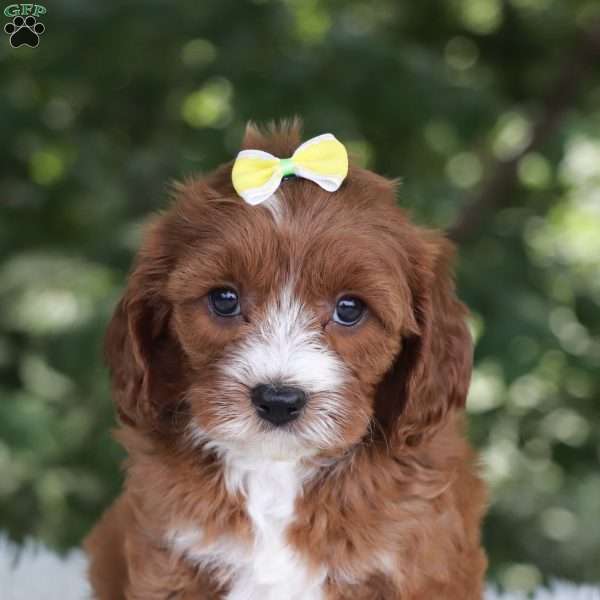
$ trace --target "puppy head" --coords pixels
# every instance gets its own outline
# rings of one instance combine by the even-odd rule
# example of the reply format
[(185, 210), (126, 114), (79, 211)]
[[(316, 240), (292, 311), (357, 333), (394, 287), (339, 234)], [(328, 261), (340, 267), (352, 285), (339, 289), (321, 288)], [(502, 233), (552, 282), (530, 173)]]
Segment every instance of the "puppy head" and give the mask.
[[(441, 236), (411, 225), (395, 204), (393, 183), (354, 166), (339, 191), (329, 194), (311, 182), (297, 178), (284, 181), (274, 196), (260, 206), (248, 206), (236, 195), (230, 183), (231, 163), (209, 176), (178, 187), (172, 209), (157, 218), (148, 231), (125, 292), (108, 329), (106, 348), (116, 402), (122, 422), (149, 432), (252, 454), (289, 458), (341, 452), (365, 438), (414, 443), (439, 425), (450, 408), (464, 404), (471, 367), (471, 342), (464, 323), (465, 310), (455, 297), (449, 269), (452, 248)], [(250, 128), (244, 145), (289, 157), (301, 141), (294, 125), (264, 135)]]

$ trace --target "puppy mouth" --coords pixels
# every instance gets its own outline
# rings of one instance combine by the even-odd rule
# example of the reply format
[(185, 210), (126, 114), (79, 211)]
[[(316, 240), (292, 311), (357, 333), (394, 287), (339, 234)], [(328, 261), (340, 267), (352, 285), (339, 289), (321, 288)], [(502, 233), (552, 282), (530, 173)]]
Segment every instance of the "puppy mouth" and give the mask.
[(297, 378), (267, 378), (245, 382), (229, 377), (219, 377), (210, 386), (200, 385), (192, 389), (189, 399), (193, 417), (192, 425), (204, 434), (202, 438), (194, 436), (196, 443), (211, 443), (216, 447), (228, 448), (240, 453), (247, 453), (252, 455), (299, 458), (316, 455), (345, 447), (355, 439), (354, 430), (359, 428), (363, 413), (351, 410), (347, 400), (352, 391), (347, 387), (332, 389), (315, 389)]
[(262, 420), (250, 435), (218, 435), (222, 432), (208, 432), (196, 423), (192, 424), (189, 432), (192, 443), (196, 446), (215, 451), (219, 454), (230, 454), (244, 458), (278, 461), (295, 462), (312, 457), (318, 454), (318, 449), (312, 448), (303, 441), (302, 437), (298, 432), (298, 423), (292, 423), (276, 426)]

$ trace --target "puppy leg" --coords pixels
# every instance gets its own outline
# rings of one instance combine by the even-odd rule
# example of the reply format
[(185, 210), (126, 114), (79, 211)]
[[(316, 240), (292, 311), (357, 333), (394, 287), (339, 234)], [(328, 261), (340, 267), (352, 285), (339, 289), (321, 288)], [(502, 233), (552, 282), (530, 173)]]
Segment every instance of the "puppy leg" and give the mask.
[(125, 520), (127, 507), (122, 498), (116, 501), (105, 513), (84, 542), (84, 548), (88, 556), (89, 562), (88, 575), (96, 600), (124, 600), (124, 591), (127, 580), (127, 569), (124, 551), (124, 542)]
[(126, 552), (128, 568), (128, 583), (125, 593), (125, 600), (222, 600), (223, 596), (218, 588), (208, 575), (196, 569), (182, 560), (172, 556), (164, 549), (153, 545), (147, 540), (138, 535), (133, 534), (126, 540)]

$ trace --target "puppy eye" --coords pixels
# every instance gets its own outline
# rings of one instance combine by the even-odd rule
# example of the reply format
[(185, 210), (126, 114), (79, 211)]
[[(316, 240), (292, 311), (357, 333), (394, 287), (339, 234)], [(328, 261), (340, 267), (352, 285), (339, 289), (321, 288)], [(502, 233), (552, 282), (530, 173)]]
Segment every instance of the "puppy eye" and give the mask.
[(345, 326), (351, 326), (357, 324), (363, 316), (365, 309), (365, 305), (363, 301), (358, 298), (351, 296), (342, 296), (337, 302), (333, 316), (333, 320), (338, 323)]
[(218, 288), (211, 291), (208, 296), (211, 307), (217, 315), (224, 317), (231, 317), (239, 315), (241, 312), (240, 308), (239, 297), (236, 291), (230, 288)]

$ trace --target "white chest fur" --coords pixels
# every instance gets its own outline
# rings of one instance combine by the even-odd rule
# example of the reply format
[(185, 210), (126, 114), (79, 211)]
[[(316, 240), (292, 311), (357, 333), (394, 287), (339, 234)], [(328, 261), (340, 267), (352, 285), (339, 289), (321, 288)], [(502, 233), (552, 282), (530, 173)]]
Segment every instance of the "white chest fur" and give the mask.
[(195, 527), (180, 527), (170, 532), (168, 538), (175, 549), (199, 565), (211, 568), (229, 582), (231, 589), (226, 600), (323, 600), (324, 569), (321, 573), (309, 572), (305, 562), (286, 541), (286, 530), (293, 520), (295, 500), (301, 491), (302, 473), (297, 463), (282, 461), (254, 460), (240, 457), (227, 461), (227, 484), (231, 491), (242, 490), (246, 497), (246, 510), (252, 522), (255, 542), (250, 546), (229, 538), (209, 544), (203, 543), (201, 530)]

